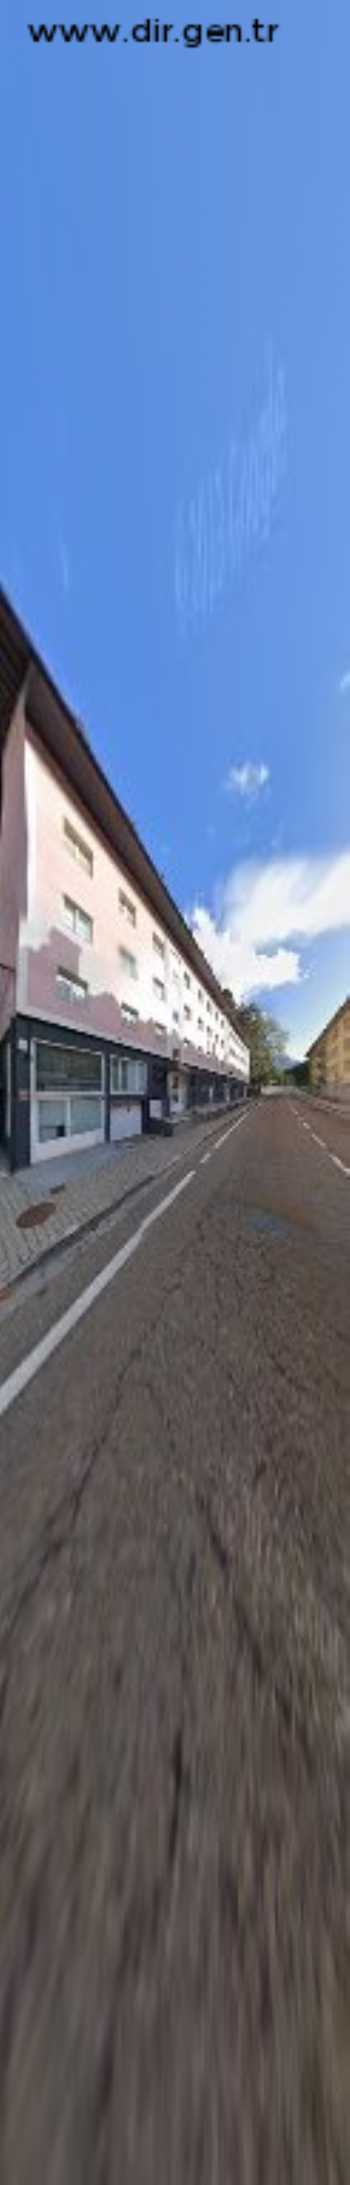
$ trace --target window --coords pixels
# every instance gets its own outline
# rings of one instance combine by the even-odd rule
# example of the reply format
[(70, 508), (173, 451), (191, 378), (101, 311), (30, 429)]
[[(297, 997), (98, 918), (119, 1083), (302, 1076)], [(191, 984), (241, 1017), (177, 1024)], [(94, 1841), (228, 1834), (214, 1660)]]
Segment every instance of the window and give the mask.
[(80, 979), (72, 973), (59, 968), (56, 974), (56, 983), (62, 996), (68, 1001), (81, 1000), (85, 1000), (88, 993), (88, 987), (86, 981)]
[(191, 1018), (191, 1008), (185, 1004), (184, 1009), (184, 1017), (188, 1022)]
[(208, 997), (207, 1000), (207, 1004), (206, 1002), (207, 1011), (210, 1015), (212, 1012), (212, 1006), (211, 1002)]
[(119, 889), (119, 907), (122, 915), (128, 923), (134, 927), (136, 926), (136, 908), (130, 897), (126, 894), (124, 890)]
[(119, 949), (119, 957), (123, 967), (124, 973), (136, 980), (138, 976), (137, 962), (135, 956), (128, 951), (125, 947), (121, 946)]
[(70, 897), (63, 895), (63, 916), (65, 926), (82, 941), (91, 942), (93, 937), (93, 922), (90, 916), (83, 910), (70, 898)]
[(173, 1011), (173, 1023), (177, 1025), (179, 1024), (179, 1013), (177, 1010)]
[(154, 992), (160, 1000), (165, 1000), (165, 987), (163, 982), (157, 977), (153, 977), (153, 988)]
[(198, 988), (197, 993), (197, 998), (200, 1005), (201, 1005), (202, 1001), (202, 993), (200, 988)]
[(36, 1097), (34, 1102), (36, 1157), (40, 1158), (40, 1148), (58, 1141), (93, 1136), (102, 1140), (104, 1131), (103, 1060), (101, 1053), (47, 1042), (35, 1042), (35, 1079)]
[(44, 1042), (36, 1042), (36, 1090), (51, 1092), (56, 1090), (69, 1089), (82, 1092), (101, 1091), (102, 1085), (102, 1055), (87, 1048), (81, 1049)]
[(191, 984), (191, 981), (190, 976), (187, 971), (184, 974), (184, 983), (187, 989), (189, 989)]
[(147, 1091), (147, 1062), (131, 1056), (120, 1055), (111, 1057), (111, 1093), (116, 1094), (136, 1094), (141, 1095)]
[(68, 819), (64, 818), (63, 825), (63, 829), (66, 846), (70, 853), (91, 877), (93, 872), (93, 852)]
[(124, 1019), (129, 1022), (134, 1022), (138, 1021), (139, 1013), (137, 1009), (122, 1001), (121, 1006), (121, 1013)]
[(153, 933), (153, 947), (156, 953), (163, 959), (165, 955), (165, 944), (161, 938), (155, 933)]
[(202, 1017), (198, 1017), (198, 1029), (202, 1031), (203, 1029), (203, 1019)]
[(158, 1034), (162, 1034), (166, 1032), (166, 1027), (164, 1023), (159, 1021), (154, 1020), (154, 1028)]

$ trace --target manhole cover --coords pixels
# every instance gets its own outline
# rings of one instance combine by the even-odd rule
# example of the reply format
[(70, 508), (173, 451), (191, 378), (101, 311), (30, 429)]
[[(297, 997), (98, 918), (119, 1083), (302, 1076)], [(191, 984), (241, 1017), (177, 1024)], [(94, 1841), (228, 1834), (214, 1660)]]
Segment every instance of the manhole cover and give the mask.
[(16, 1224), (21, 1230), (44, 1224), (52, 1212), (51, 1204), (43, 1201), (36, 1204), (32, 1204), (18, 1216)]
[(248, 1225), (258, 1231), (267, 1232), (271, 1235), (276, 1236), (285, 1237), (288, 1233), (288, 1223), (278, 1216), (264, 1210), (257, 1209), (249, 1213), (247, 1217)]

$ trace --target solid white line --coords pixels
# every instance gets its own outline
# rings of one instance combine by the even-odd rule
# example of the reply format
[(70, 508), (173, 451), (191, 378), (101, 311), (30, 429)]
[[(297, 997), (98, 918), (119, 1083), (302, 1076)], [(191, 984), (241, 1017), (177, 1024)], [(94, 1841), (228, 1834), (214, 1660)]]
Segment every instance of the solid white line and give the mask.
[(316, 1133), (312, 1132), (312, 1136), (314, 1140), (314, 1142), (318, 1144), (323, 1150), (327, 1150), (325, 1141)]
[(214, 1146), (213, 1150), (217, 1150), (229, 1138), (233, 1131), (238, 1129), (245, 1118), (242, 1115), (233, 1125), (220, 1136), (218, 1140), (214, 1142)]
[(200, 1165), (204, 1165), (209, 1162), (212, 1156), (212, 1150), (207, 1152), (200, 1158)]
[(346, 1167), (340, 1158), (333, 1153), (330, 1153), (330, 1157), (333, 1163), (346, 1175), (350, 1175), (350, 1168)]
[(90, 1309), (106, 1288), (136, 1252), (148, 1231), (174, 1203), (197, 1173), (193, 1170), (186, 1174), (157, 1206), (142, 1220), (139, 1227), (55, 1324), (0, 1387), (0, 1417), (4, 1414), (45, 1364), (49, 1358)]

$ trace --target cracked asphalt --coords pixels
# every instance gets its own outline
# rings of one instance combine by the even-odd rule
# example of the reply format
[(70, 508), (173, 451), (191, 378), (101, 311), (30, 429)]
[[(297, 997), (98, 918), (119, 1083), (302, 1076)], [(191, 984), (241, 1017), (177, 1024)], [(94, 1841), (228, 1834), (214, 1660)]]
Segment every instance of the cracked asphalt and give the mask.
[[(138, 1252), (10, 1409), (1, 1427), (0, 1506), (1, 1963), (0, 1968), (0, 2185), (182, 2185), (348, 2185), (350, 2170), (349, 1792), (350, 1788), (350, 1181), (302, 1129), (292, 1103), (277, 1099), (258, 1104), (145, 1238)], [(138, 1225), (137, 1202), (28, 1289), (0, 1321), (0, 1379), (4, 1378)], [(149, 1206), (162, 1199), (161, 1182), (149, 1190)], [(337, 1151), (337, 1118), (326, 1136)], [(178, 1177), (192, 1164), (184, 1150)]]

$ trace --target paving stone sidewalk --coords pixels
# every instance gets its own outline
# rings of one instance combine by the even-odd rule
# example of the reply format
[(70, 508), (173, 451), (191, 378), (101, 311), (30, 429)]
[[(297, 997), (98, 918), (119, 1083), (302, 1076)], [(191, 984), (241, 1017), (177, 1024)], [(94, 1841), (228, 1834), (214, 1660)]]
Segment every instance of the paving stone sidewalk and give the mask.
[[(0, 1303), (9, 1286), (49, 1248), (71, 1238), (86, 1226), (111, 1211), (136, 1185), (173, 1170), (176, 1178), (176, 1162), (182, 1150), (192, 1149), (219, 1124), (224, 1112), (221, 1107), (209, 1119), (179, 1123), (172, 1137), (148, 1136), (120, 1145), (99, 1147), (85, 1153), (71, 1154), (46, 1161), (32, 1168), (17, 1172), (12, 1176), (3, 1169), (0, 1174)], [(224, 1120), (231, 1121), (231, 1111), (225, 1110)]]

